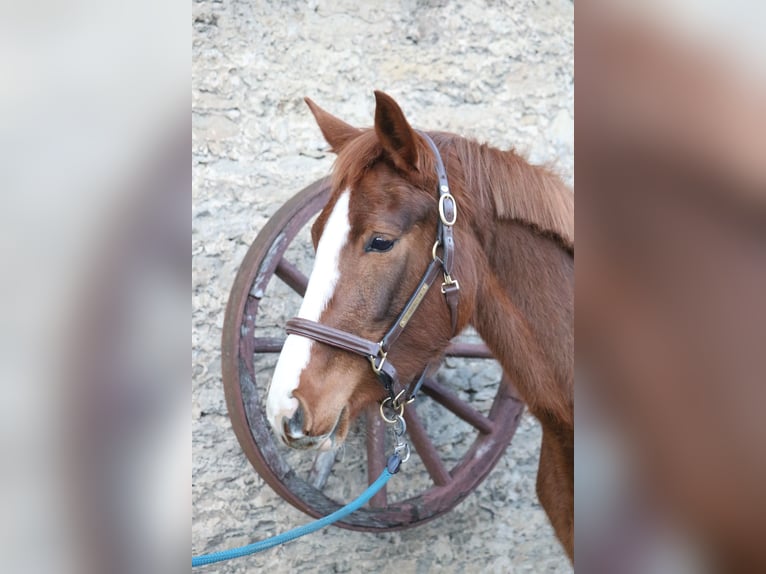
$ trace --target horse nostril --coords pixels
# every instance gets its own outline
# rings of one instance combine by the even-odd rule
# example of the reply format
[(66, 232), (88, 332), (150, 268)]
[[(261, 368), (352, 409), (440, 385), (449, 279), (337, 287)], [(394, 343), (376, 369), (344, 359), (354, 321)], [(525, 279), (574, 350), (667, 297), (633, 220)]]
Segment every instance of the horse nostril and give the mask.
[(292, 438), (303, 436), (304, 415), (303, 406), (299, 404), (297, 409), (290, 419), (283, 419), (283, 426), (286, 435)]

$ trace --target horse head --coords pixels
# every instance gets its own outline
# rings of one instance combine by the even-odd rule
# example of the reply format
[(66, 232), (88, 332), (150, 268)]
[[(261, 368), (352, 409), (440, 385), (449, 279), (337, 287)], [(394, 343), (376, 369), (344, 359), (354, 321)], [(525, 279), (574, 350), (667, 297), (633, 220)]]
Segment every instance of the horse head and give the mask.
[[(429, 265), (439, 257), (442, 247), (435, 245), (440, 215), (435, 155), (422, 134), (414, 131), (394, 99), (377, 91), (374, 128), (359, 129), (340, 120), (306, 99), (321, 131), (337, 157), (334, 167), (330, 199), (312, 227), (312, 239), (317, 255), (298, 317), (372, 341), (379, 341), (402, 316)], [(339, 444), (346, 438), (351, 421), (368, 405), (385, 398), (386, 390), (371, 366), (370, 358), (296, 334), (288, 335), (277, 364), (267, 398), (267, 415), (277, 435), (291, 447), (329, 449)], [(459, 310), (454, 318), (439, 287), (423, 290), (416, 307), (384, 359), (394, 366), (400, 383), (405, 384), (417, 378), (430, 360), (442, 353), (454, 332), (469, 322), (474, 271), (469, 257), (455, 257), (455, 267), (462, 283)], [(455, 224), (456, 241), (463, 231)]]

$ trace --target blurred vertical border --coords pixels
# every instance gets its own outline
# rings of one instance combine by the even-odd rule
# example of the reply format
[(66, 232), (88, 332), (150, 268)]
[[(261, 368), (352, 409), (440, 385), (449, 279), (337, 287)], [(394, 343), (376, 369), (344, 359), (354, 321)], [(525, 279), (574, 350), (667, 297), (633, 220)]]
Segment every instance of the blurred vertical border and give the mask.
[(189, 5), (175, 0), (118, 2), (85, 0), (63, 3), (42, 1), (4, 4), (0, 27), (0, 230), (3, 258), (0, 357), (2, 368), (0, 505), (3, 572), (165, 572), (181, 562), (188, 567), (191, 448), (188, 409), (188, 286), (191, 179), (188, 160), (190, 84)]
[(758, 2), (582, 2), (576, 2), (576, 173), (578, 253), (576, 284), (577, 397), (576, 422), (576, 565), (585, 572), (766, 572), (766, 548), (762, 525), (766, 524), (766, 416), (766, 182), (766, 52), (762, 30), (766, 8)]

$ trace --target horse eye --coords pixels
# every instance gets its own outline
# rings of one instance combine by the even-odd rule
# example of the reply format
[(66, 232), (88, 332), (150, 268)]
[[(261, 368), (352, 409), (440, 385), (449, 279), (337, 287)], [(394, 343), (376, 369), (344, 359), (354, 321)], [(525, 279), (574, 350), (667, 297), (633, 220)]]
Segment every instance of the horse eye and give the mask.
[(366, 251), (385, 252), (389, 251), (394, 246), (394, 241), (385, 239), (381, 237), (374, 237), (367, 246)]

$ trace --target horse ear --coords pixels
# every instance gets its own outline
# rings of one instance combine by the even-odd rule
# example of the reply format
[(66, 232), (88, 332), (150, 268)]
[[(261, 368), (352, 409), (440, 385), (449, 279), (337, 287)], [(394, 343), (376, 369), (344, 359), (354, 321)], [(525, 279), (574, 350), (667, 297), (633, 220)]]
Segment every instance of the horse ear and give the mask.
[(350, 140), (359, 135), (363, 131), (348, 124), (321, 108), (309, 98), (305, 96), (304, 100), (310, 109), (326, 141), (330, 144), (332, 151), (336, 153)]
[(416, 137), (414, 131), (407, 121), (399, 105), (388, 95), (380, 91), (375, 91), (376, 104), (375, 117), (375, 130), (378, 138), (385, 151), (389, 154), (397, 167), (406, 171), (416, 169), (417, 156)]

